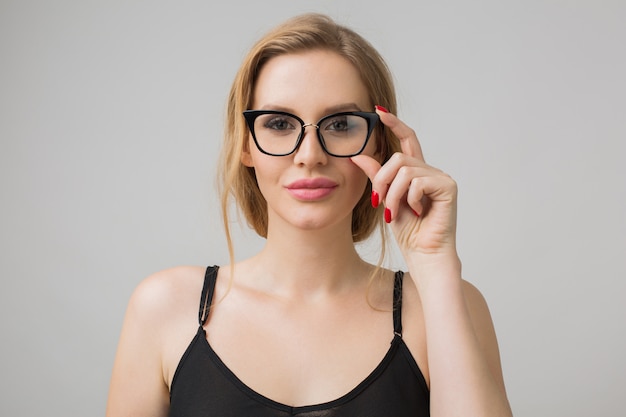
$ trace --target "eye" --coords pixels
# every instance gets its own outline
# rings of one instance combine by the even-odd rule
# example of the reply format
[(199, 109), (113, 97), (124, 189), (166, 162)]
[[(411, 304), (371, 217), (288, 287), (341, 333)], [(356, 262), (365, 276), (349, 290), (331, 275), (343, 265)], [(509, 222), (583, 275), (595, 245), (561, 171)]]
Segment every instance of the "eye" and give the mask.
[(347, 116), (339, 116), (329, 120), (325, 122), (325, 130), (342, 131), (347, 131), (351, 127), (349, 120)]
[(263, 124), (265, 128), (279, 131), (288, 130), (292, 130), (296, 128), (291, 118), (286, 117), (282, 116), (276, 116), (266, 120)]

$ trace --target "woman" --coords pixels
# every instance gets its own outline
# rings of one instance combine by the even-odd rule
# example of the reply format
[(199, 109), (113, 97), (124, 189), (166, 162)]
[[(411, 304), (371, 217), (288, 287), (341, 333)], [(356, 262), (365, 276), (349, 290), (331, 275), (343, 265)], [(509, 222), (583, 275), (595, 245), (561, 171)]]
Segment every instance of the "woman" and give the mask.
[[(308, 14), (291, 19), (266, 35), (250, 51), (234, 81), (228, 101), (227, 131), (220, 170), (223, 186), (222, 206), (231, 255), (227, 208), (231, 194), (249, 223), (266, 241), (265, 247), (251, 259), (217, 268), (180, 267), (158, 273), (141, 282), (129, 302), (113, 372), (106, 416), (425, 416), (511, 416), (506, 396), (495, 334), (488, 309), (479, 291), (461, 278), (461, 265), (455, 246), (457, 185), (449, 176), (425, 163), (416, 134), (395, 116), (396, 102), (390, 74), (380, 55), (360, 36), (322, 15)], [(396, 273), (361, 260), (353, 244), (367, 238), (377, 227), (384, 231), (384, 222), (389, 223), (409, 270)]]

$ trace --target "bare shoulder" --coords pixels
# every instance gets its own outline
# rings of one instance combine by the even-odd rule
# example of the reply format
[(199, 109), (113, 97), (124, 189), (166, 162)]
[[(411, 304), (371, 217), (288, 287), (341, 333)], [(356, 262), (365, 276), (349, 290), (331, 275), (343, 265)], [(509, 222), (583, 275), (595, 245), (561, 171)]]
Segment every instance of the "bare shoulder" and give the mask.
[[(487, 302), (479, 289), (467, 280), (462, 280), (462, 288), (467, 307), (473, 320), (480, 322), (486, 320), (491, 324), (491, 318)], [(417, 307), (421, 309), (421, 301), (419, 291), (413, 280), (410, 278), (410, 274), (406, 272), (404, 281), (403, 296), (406, 300), (406, 303), (410, 305), (409, 308)]]
[(488, 361), (494, 375), (502, 387), (504, 386), (501, 365), (499, 348), (496, 333), (488, 304), (485, 298), (478, 288), (468, 281), (463, 281), (463, 289), (468, 310), (477, 338)]
[(188, 343), (192, 338), (197, 327), (197, 313), (203, 279), (203, 267), (178, 267), (156, 273), (146, 278), (136, 287), (129, 301), (120, 337), (112, 374), (107, 405), (107, 416), (166, 416), (169, 400), (168, 387), (177, 364)]
[[(462, 280), (462, 288), (466, 306), (475, 330), (479, 339), (485, 341), (486, 345), (498, 347), (495, 343), (495, 333), (489, 308), (486, 299), (478, 288), (470, 282), (466, 280)], [(404, 286), (403, 295), (406, 299), (407, 309), (415, 311), (415, 315), (421, 315), (421, 300), (419, 291), (413, 280), (404, 278)]]
[(473, 284), (466, 280), (462, 281), (463, 286), (463, 290), (465, 297), (466, 301), (468, 304), (468, 308), (472, 309), (483, 310), (488, 309), (487, 303), (483, 295), (479, 289)]
[(491, 315), (486, 299), (478, 288), (468, 281), (463, 280), (463, 291), (467, 307), (474, 329), (481, 344), (488, 355), (494, 355), (499, 357), (495, 332)]
[[(503, 385), (502, 374), (499, 351), (496, 334), (487, 301), (479, 289), (469, 281), (463, 279), (462, 288), (468, 315), (472, 324), (476, 337), (486, 358), (492, 371), (499, 383)], [(403, 337), (421, 369), (427, 381), (429, 380), (428, 357), (425, 334), (425, 326), (422, 303), (418, 288), (407, 272), (404, 280), (403, 291), (403, 314), (402, 319), (404, 324)]]
[(175, 368), (179, 358), (194, 334), (198, 326), (198, 313), (205, 268), (193, 266), (180, 266), (155, 273), (146, 278), (137, 286), (130, 299), (127, 311), (127, 319), (134, 321), (136, 326), (151, 333), (159, 342), (159, 348), (162, 354), (164, 371), (169, 377)]
[(139, 283), (131, 296), (128, 307), (128, 313), (135, 313), (142, 319), (162, 322), (166, 319), (183, 312), (187, 309), (187, 301), (194, 296), (199, 301), (205, 268), (193, 266), (181, 266), (160, 271), (149, 276)]

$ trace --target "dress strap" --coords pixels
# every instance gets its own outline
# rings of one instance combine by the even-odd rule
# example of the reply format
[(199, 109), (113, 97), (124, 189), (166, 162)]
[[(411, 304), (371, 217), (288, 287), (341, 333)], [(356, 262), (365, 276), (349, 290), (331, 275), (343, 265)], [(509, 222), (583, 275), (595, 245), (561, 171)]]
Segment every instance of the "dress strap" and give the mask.
[(204, 282), (202, 291), (201, 296), (199, 312), (199, 322), (200, 326), (204, 325), (207, 319), (209, 314), (214, 292), (217, 277), (217, 273), (219, 268), (218, 266), (210, 266), (206, 269)]
[(394, 333), (398, 335), (398, 336), (402, 336), (402, 322), (401, 318), (402, 304), (402, 288), (404, 272), (402, 271), (396, 271), (394, 279), (393, 304), (393, 315)]

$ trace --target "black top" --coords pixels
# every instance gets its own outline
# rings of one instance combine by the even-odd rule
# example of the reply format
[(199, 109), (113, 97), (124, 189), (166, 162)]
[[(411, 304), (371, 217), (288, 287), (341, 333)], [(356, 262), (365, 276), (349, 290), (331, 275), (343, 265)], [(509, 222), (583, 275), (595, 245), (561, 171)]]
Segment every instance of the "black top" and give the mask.
[(271, 400), (248, 387), (223, 363), (207, 341), (203, 326), (207, 319), (214, 291), (218, 267), (207, 267), (200, 305), (198, 331), (180, 360), (172, 382), (170, 394), (170, 417), (280, 417), (288, 416), (311, 417), (416, 417), (429, 416), (429, 393), (424, 377), (402, 338), (401, 310), (403, 273), (399, 271), (395, 274), (393, 314), (394, 336), (388, 351), (380, 363), (369, 376), (348, 393), (335, 400), (321, 404), (293, 407)]

